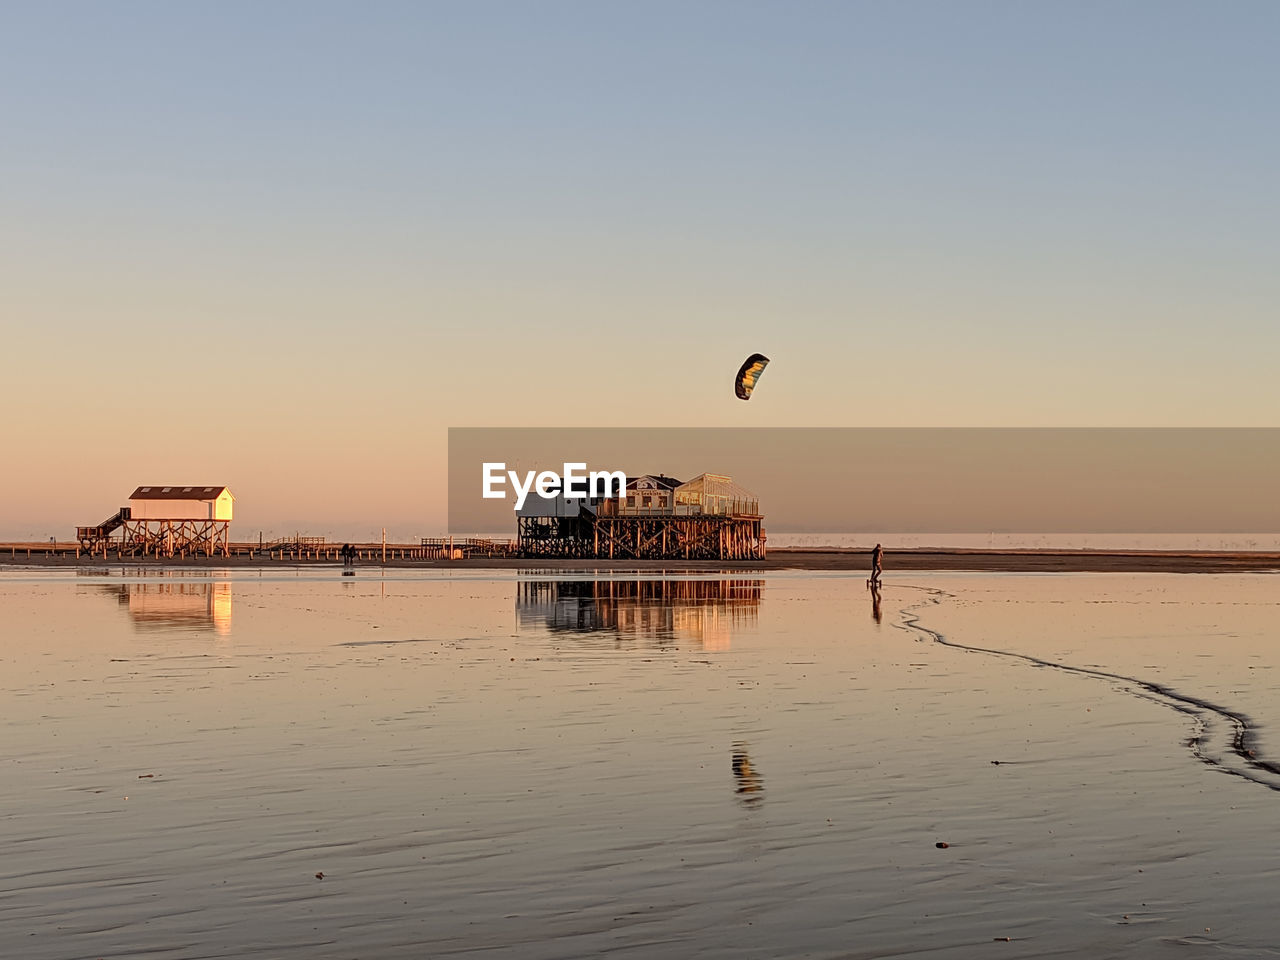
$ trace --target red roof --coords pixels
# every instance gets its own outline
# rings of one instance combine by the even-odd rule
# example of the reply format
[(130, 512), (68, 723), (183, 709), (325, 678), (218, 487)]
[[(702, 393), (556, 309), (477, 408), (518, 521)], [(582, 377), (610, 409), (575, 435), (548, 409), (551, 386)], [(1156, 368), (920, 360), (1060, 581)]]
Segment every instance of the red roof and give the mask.
[(167, 486), (140, 486), (130, 495), (129, 500), (194, 500), (201, 501), (217, 499), (227, 489), (225, 485), (169, 485)]

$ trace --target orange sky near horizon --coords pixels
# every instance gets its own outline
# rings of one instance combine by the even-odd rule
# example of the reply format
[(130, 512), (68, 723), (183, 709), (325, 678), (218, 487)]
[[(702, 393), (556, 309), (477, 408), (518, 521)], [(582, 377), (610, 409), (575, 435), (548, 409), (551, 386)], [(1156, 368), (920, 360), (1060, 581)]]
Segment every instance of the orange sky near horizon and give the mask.
[[(339, 537), (374, 536), (383, 525), (409, 538), (444, 531), (447, 507), (447, 429), (452, 426), (1131, 426), (1269, 426), (1274, 420), (1262, 371), (1222, 382), (1183, 377), (1179, 370), (1126, 370), (1116, 358), (1111, 378), (1095, 363), (1087, 391), (1048, 388), (1062, 355), (1035, 369), (1025, 361), (889, 344), (872, 359), (857, 349), (858, 334), (845, 334), (828, 350), (792, 325), (722, 339), (711, 329), (683, 339), (682, 349), (639, 357), (625, 330), (542, 338), (568, 341), (552, 351), (535, 336), (512, 338), (496, 316), (470, 333), (435, 338), (426, 328), (392, 336), (322, 333), (304, 350), (289, 354), (276, 343), (257, 354), (246, 345), (259, 338), (245, 330), (230, 337), (232, 350), (208, 365), (208, 373), (184, 373), (185, 356), (201, 356), (198, 333), (179, 331), (169, 346), (134, 350), (103, 335), (82, 351), (99, 359), (102, 373), (77, 379), (58, 364), (52, 380), (35, 365), (9, 375), (10, 389), (20, 402), (0, 424), (0, 445), (9, 464), (0, 481), (0, 536), (11, 538), (69, 537), (75, 525), (99, 522), (138, 484), (227, 483), (237, 496), (236, 536), (302, 531)], [(774, 358), (752, 401), (734, 399), (730, 383), (742, 356), (759, 348)], [(25, 333), (31, 354), (61, 359), (62, 351), (42, 324)], [(869, 331), (864, 340), (889, 341), (893, 332)], [(1241, 367), (1270, 362), (1255, 354), (1241, 359)]]

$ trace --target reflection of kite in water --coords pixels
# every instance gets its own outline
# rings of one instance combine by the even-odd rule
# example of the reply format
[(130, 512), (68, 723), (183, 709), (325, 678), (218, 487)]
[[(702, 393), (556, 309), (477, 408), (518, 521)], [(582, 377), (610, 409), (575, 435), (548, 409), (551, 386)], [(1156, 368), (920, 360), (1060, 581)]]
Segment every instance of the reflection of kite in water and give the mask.
[(763, 781), (761, 776), (754, 771), (749, 757), (746, 751), (747, 744), (740, 742), (735, 742), (733, 746), (732, 761), (732, 770), (737, 783), (736, 791), (743, 803), (750, 804), (756, 803), (763, 799)]
[(752, 392), (769, 361), (763, 354), (755, 353), (746, 360), (740, 369), (735, 379), (735, 394), (739, 399), (748, 400)]

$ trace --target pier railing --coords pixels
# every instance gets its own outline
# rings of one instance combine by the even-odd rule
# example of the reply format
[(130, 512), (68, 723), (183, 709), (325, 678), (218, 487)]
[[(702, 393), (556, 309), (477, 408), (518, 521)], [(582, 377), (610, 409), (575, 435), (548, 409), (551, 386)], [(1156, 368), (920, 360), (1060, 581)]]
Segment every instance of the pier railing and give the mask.
[(707, 497), (704, 502), (657, 505), (633, 505), (624, 500), (611, 499), (602, 501), (597, 509), (598, 516), (657, 517), (735, 516), (740, 517), (760, 517), (759, 501), (755, 499), (737, 499), (718, 497)]
[(293, 535), (279, 538), (263, 543), (261, 549), (266, 550), (275, 550), (291, 548), (300, 549), (323, 549), (328, 540), (324, 537)]
[(495, 557), (516, 556), (518, 544), (515, 540), (481, 538), (421, 538), (421, 548), (432, 558), (453, 559), (475, 557)]
[[(419, 543), (349, 543), (358, 562), (402, 562), (514, 557), (518, 555), (516, 540), (481, 538), (422, 538)], [(83, 559), (145, 560), (154, 557), (151, 550), (140, 551), (129, 539), (96, 537), (87, 545), (79, 539), (30, 542), (6, 542), (0, 545), (0, 552), (7, 560), (51, 558), (76, 560)], [(261, 542), (232, 541), (220, 544), (213, 559), (220, 557), (233, 560), (302, 562), (309, 561), (340, 563), (344, 558), (341, 545), (321, 537), (292, 536)], [(154, 555), (155, 562), (180, 562), (190, 559), (200, 559), (204, 551), (182, 549), (169, 556)], [(81, 535), (87, 530), (96, 534), (100, 528), (79, 528)]]

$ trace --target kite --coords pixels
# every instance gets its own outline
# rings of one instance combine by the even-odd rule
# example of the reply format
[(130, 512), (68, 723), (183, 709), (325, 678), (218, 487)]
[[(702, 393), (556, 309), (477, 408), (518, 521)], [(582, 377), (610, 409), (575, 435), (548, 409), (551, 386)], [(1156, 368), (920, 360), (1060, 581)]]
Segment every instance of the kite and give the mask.
[(738, 372), (735, 381), (735, 393), (738, 398), (744, 401), (749, 399), (755, 386), (769, 362), (769, 358), (759, 353), (755, 353), (748, 357)]

